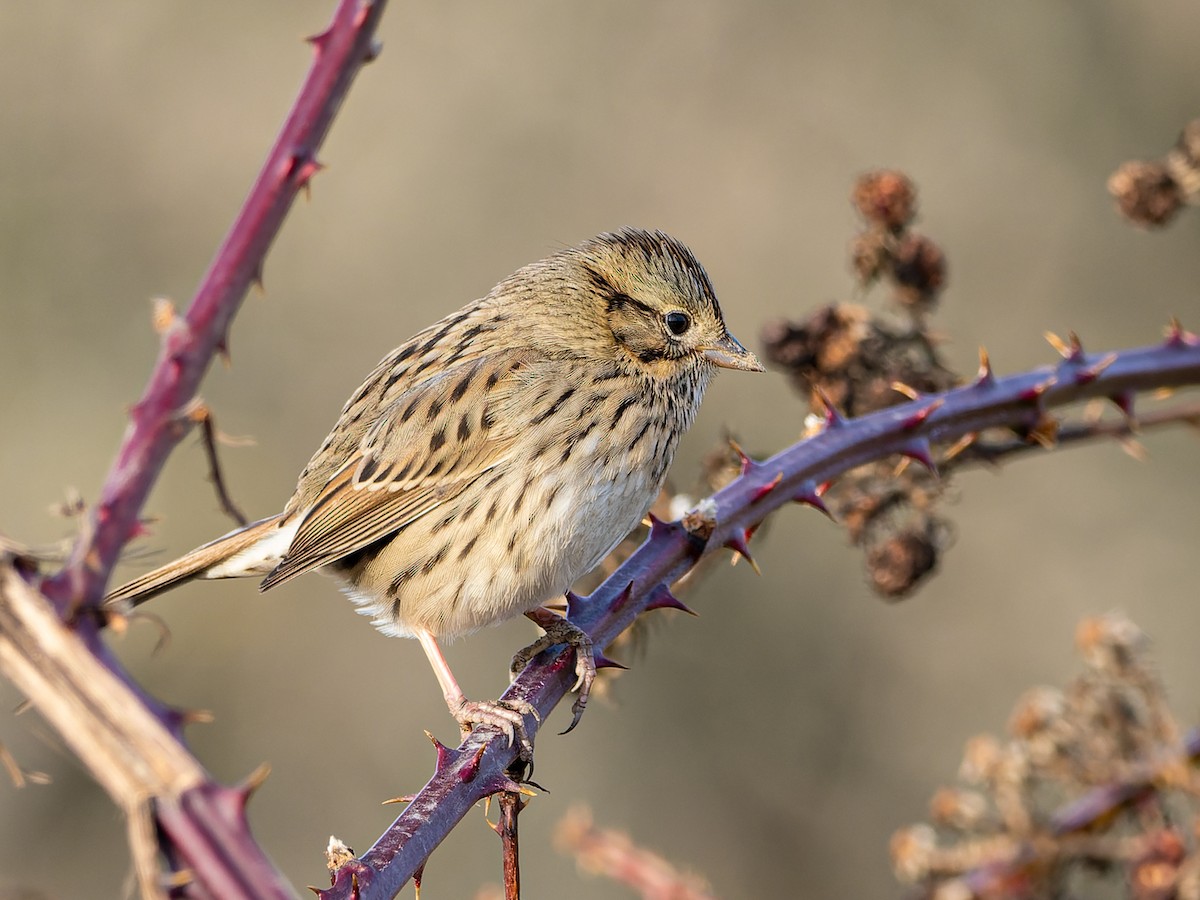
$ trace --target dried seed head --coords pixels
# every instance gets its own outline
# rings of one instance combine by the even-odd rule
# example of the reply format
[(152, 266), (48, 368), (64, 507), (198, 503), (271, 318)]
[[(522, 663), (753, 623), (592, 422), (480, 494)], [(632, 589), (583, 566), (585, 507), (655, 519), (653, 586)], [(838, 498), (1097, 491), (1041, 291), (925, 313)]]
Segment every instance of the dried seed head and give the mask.
[(946, 282), (946, 261), (944, 253), (933, 240), (922, 235), (908, 234), (900, 240), (894, 251), (892, 266), (892, 274), (898, 286), (897, 299), (905, 306), (926, 311), (935, 303)]
[(1145, 227), (1160, 227), (1170, 221), (1183, 205), (1183, 191), (1162, 162), (1129, 161), (1123, 164), (1110, 177), (1107, 184), (1109, 193), (1116, 199), (1120, 213), (1134, 224)]
[(931, 534), (923, 529), (906, 531), (892, 536), (871, 547), (867, 555), (868, 574), (874, 589), (886, 599), (899, 599), (909, 592), (934, 569), (938, 560), (938, 548)]
[(1167, 169), (1182, 191), (1185, 201), (1195, 204), (1200, 198), (1200, 118), (1185, 126), (1175, 146), (1168, 154), (1165, 161)]
[(1145, 635), (1131, 620), (1117, 613), (1111, 613), (1106, 615), (1084, 619), (1077, 628), (1075, 639), (1077, 648), (1085, 663), (1094, 669), (1111, 674), (1121, 674), (1140, 663), (1139, 657), (1146, 648), (1148, 641)]
[(989, 807), (987, 799), (983, 794), (976, 791), (957, 788), (944, 787), (937, 790), (930, 801), (930, 816), (936, 824), (968, 832), (978, 829), (988, 819)]
[(852, 194), (852, 203), (868, 224), (881, 226), (892, 231), (898, 231), (911, 222), (916, 212), (916, 187), (904, 173), (893, 170), (877, 170), (861, 176), (855, 184)]
[(890, 259), (889, 246), (890, 240), (889, 235), (875, 230), (857, 234), (851, 245), (850, 251), (852, 268), (861, 286), (867, 288), (886, 272)]
[(959, 779), (969, 784), (988, 784), (996, 779), (1003, 765), (1005, 754), (1004, 748), (993, 735), (983, 734), (969, 739), (964, 749), (963, 759), (960, 765)]
[(932, 827), (921, 824), (898, 830), (889, 841), (889, 850), (895, 875), (905, 882), (916, 883), (929, 877), (933, 869), (933, 861), (937, 851), (936, 833)]
[(1043, 686), (1030, 689), (1019, 699), (1009, 719), (1008, 727), (1011, 734), (1020, 740), (1028, 740), (1046, 731), (1062, 718), (1066, 710), (1066, 702), (1061, 690)]

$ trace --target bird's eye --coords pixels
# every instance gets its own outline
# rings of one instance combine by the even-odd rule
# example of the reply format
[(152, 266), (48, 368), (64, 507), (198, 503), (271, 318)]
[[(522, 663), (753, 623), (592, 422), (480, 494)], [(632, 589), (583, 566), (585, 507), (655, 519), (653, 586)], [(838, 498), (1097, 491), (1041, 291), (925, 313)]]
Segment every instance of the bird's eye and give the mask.
[(665, 317), (665, 323), (669, 331), (676, 336), (681, 336), (688, 331), (691, 325), (691, 319), (686, 313), (677, 311), (669, 312)]

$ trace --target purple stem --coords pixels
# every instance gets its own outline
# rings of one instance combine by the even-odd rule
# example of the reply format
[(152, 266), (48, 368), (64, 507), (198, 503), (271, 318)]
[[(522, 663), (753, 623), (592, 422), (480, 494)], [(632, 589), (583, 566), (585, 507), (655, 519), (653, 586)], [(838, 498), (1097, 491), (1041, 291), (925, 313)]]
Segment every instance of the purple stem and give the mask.
[(387, 0), (341, 0), (328, 29), (310, 40), (316, 57), (289, 115), (249, 195), (203, 279), (185, 315), (166, 329), (158, 359), (143, 395), (131, 412), (131, 423), (91, 514), (89, 524), (76, 544), (65, 568), (44, 584), (43, 591), (65, 618), (74, 608), (99, 602), (112, 568), (126, 542), (140, 531), (139, 514), (168, 456), (191, 424), (180, 414), (192, 400), (215, 353), (226, 346), (229, 327), (251, 283), (258, 278), (265, 255), (298, 192), (319, 168), (315, 155), (360, 65), (374, 57), (373, 35)]
[[(939, 395), (927, 396), (850, 421), (831, 414), (826, 430), (762, 462), (746, 461), (743, 474), (714, 496), (716, 526), (707, 543), (696, 538), (679, 524), (655, 522), (647, 541), (587, 598), (570, 598), (570, 619), (589, 633), (598, 648), (604, 648), (649, 607), (673, 605), (667, 588), (687, 573), (701, 557), (726, 546), (746, 548), (747, 533), (777, 509), (792, 502), (819, 503), (817, 487), (862, 464), (894, 454), (930, 461), (930, 440), (950, 443), (964, 436), (997, 427), (1024, 429), (1038, 425), (1050, 408), (1082, 400), (1108, 397), (1128, 411), (1135, 392), (1200, 383), (1200, 340), (1176, 327), (1162, 344), (1099, 356), (1078, 350), (1055, 366), (997, 379), (986, 365), (974, 383)], [(322, 900), (366, 900), (395, 896), (475, 802), (496, 791), (513, 789), (506, 772), (516, 753), (496, 731), (479, 729), (456, 750), (439, 747), (435, 775), (365, 855), (336, 871), (331, 889), (321, 893)], [(575, 680), (568, 650), (559, 646), (536, 657), (503, 696), (530, 702), (544, 721)], [(532, 740), (539, 725), (528, 716), (525, 724)]]
[[(171, 450), (181, 440), (191, 423), (181, 413), (194, 397), (215, 353), (226, 349), (229, 327), (251, 283), (259, 279), (265, 255), (297, 194), (320, 168), (315, 156), (357, 72), (378, 53), (373, 38), (387, 0), (340, 0), (328, 29), (311, 39), (314, 61), (274, 145), (239, 214), (213, 260), (185, 314), (166, 328), (159, 356), (89, 520), (64, 569), (42, 583), (42, 591), (65, 620), (80, 608), (99, 602), (111, 570), (126, 542), (140, 530), (139, 513)], [(291, 897), (295, 894), (251, 836), (243, 810), (250, 788), (228, 788), (210, 780), (177, 796), (155, 798), (155, 814), (168, 857), (187, 867), (194, 880), (186, 889), (189, 895), (228, 898)], [(124, 674), (99, 637), (95, 621), (80, 616), (74, 623), (96, 654), (178, 735), (179, 718), (148, 696)]]

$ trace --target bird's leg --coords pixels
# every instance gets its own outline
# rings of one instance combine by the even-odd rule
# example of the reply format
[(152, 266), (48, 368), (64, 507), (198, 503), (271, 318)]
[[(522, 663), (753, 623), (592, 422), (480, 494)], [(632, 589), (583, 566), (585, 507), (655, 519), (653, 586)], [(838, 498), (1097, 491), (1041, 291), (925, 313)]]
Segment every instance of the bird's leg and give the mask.
[(540, 652), (558, 644), (567, 644), (576, 651), (576, 683), (571, 690), (578, 690), (578, 696), (572, 707), (573, 719), (563, 734), (570, 732), (578, 723), (586, 706), (596, 674), (593, 642), (588, 634), (562, 616), (544, 607), (539, 607), (524, 613), (527, 617), (546, 632), (536, 641), (516, 654), (512, 660), (511, 672), (514, 677)]
[(420, 629), (415, 633), (422, 646), (438, 680), (451, 715), (458, 723), (465, 739), (475, 725), (494, 726), (506, 735), (511, 746), (515, 738), (519, 742), (521, 760), (532, 764), (533, 748), (525, 729), (524, 716), (530, 715), (539, 720), (537, 710), (526, 701), (472, 701), (467, 699), (458, 684), (432, 633)]

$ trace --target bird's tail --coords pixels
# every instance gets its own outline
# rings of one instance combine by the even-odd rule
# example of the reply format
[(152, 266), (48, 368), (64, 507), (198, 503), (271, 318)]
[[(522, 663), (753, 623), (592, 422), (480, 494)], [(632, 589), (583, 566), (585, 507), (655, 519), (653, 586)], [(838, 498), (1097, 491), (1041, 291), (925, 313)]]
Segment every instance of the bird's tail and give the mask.
[(110, 592), (105, 599), (105, 604), (127, 603), (135, 606), (181, 583), (198, 578), (217, 578), (264, 575), (277, 565), (290, 542), (290, 529), (280, 527), (281, 513), (237, 529), (123, 585)]

